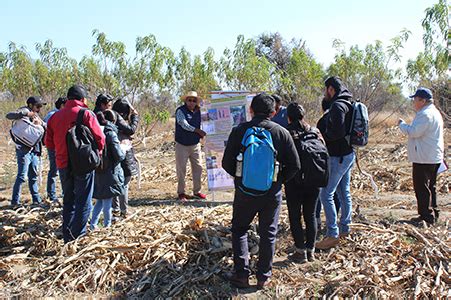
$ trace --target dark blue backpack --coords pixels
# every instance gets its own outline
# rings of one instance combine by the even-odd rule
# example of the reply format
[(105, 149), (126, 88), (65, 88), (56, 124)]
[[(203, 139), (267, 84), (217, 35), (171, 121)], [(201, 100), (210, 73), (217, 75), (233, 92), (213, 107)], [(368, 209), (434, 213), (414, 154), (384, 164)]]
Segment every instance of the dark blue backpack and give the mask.
[(344, 100), (338, 100), (347, 104), (350, 108), (352, 115), (350, 127), (345, 138), (348, 142), (350, 146), (360, 147), (364, 147), (368, 144), (369, 134), (369, 119), (368, 110), (366, 106), (362, 103), (358, 101), (352, 102)]
[(242, 147), (241, 152), (243, 156), (242, 179), (240, 189), (245, 193), (254, 196), (260, 196), (266, 194), (270, 189), (274, 179), (277, 174), (275, 174), (276, 157), (277, 153), (273, 145), (271, 133), (267, 129), (259, 127), (251, 127), (246, 130), (241, 143)]

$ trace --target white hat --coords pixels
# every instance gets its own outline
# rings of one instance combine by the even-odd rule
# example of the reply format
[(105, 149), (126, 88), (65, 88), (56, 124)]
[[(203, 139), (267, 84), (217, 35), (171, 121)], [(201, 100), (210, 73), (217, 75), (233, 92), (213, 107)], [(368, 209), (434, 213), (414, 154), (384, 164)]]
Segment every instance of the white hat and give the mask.
[(201, 99), (198, 95), (196, 91), (189, 91), (187, 94), (181, 97), (182, 100), (186, 100), (188, 98), (196, 98), (197, 100), (201, 100)]

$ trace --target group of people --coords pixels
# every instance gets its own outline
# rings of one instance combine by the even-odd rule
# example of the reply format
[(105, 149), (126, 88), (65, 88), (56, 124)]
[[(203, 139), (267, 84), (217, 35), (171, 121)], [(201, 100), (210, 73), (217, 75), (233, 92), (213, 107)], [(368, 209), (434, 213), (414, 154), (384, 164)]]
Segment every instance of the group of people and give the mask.
[[(270, 280), (282, 199), (282, 185), (285, 189), (290, 227), (295, 249), (288, 257), (294, 261), (301, 263), (315, 260), (315, 249), (325, 250), (337, 246), (341, 239), (349, 235), (352, 212), (352, 201), (350, 189), (351, 172), (356, 156), (354, 149), (349, 140), (349, 134), (353, 120), (353, 96), (339, 77), (330, 77), (325, 82), (324, 98), (322, 102), (323, 115), (314, 127), (306, 122), (306, 112), (300, 103), (292, 102), (286, 107), (282, 106), (280, 96), (263, 93), (255, 96), (250, 105), (251, 121), (240, 124), (232, 129), (223, 155), (222, 168), (234, 178), (235, 190), (233, 205), (232, 236), (234, 271), (228, 278), (232, 284), (240, 288), (249, 286), (250, 269), (247, 234), (251, 222), (258, 214), (260, 243), (257, 267), (257, 287), (264, 288)], [(27, 175), (34, 204), (42, 202), (38, 191), (38, 157), (42, 154), (44, 141), (48, 152), (50, 167), (47, 185), (48, 198), (52, 201), (58, 201), (55, 190), (56, 178), (59, 172), (63, 194), (63, 241), (68, 242), (85, 234), (88, 221), (91, 214), (91, 228), (95, 229), (102, 209), (104, 214), (104, 226), (110, 226), (112, 208), (120, 212), (123, 217), (127, 216), (128, 188), (131, 177), (136, 175), (138, 168), (131, 141), (139, 123), (138, 112), (125, 99), (118, 99), (113, 103), (113, 97), (102, 93), (97, 97), (94, 112), (88, 110), (87, 92), (81, 85), (75, 85), (69, 88), (66, 98), (61, 97), (55, 102), (56, 107), (42, 121), (38, 115), (44, 103), (39, 97), (29, 97), (26, 106), (7, 114), (7, 119), (16, 120), (27, 118), (36, 126), (43, 126), (46, 130), (44, 139), (31, 148), (17, 142), (16, 149), (18, 172), (13, 190), (12, 205), (20, 204), (20, 191)], [(431, 90), (420, 87), (412, 97), (416, 116), (410, 125), (400, 119), (400, 130), (408, 136), (408, 156), (413, 165), (413, 178), (419, 216), (417, 220), (433, 224), (439, 217), (435, 187), (437, 172), (444, 154), (443, 120), (440, 113), (434, 105)], [(190, 199), (206, 199), (206, 195), (201, 192), (202, 159), (201, 140), (207, 133), (201, 129), (200, 98), (195, 91), (191, 91), (182, 97), (184, 104), (177, 108), (175, 115), (175, 147), (178, 200), (183, 201)], [(71, 171), (67, 142), (68, 132), (77, 124), (83, 124), (91, 131), (96, 148), (102, 156), (102, 167), (78, 176)], [(307, 174), (302, 162), (306, 154), (300, 150), (295, 141), (306, 134), (315, 139), (318, 152), (324, 147), (327, 157), (327, 181), (323, 184), (307, 183), (297, 180), (299, 173)], [(248, 147), (254, 147), (256, 143), (264, 144), (274, 155), (274, 168), (270, 171), (264, 192), (248, 187), (255, 183), (253, 170), (244, 172), (244, 168), (251, 152), (246, 152)], [(324, 209), (326, 222), (326, 235), (321, 241), (316, 241), (321, 205)], [(192, 194), (187, 194), (185, 180), (188, 159), (191, 164), (193, 183)], [(265, 170), (266, 162), (262, 160), (254, 172)], [(301, 214), (305, 224), (305, 230), (301, 223)], [(97, 202), (92, 209), (93, 196)]]
[[(258, 229), (260, 238), (258, 261), (256, 266), (257, 288), (263, 288), (270, 282), (279, 216), (282, 200), (282, 184), (285, 188), (290, 227), (295, 249), (288, 257), (297, 263), (315, 260), (315, 249), (326, 250), (339, 245), (341, 239), (345, 238), (349, 235), (352, 212), (352, 201), (350, 189), (351, 171), (356, 158), (356, 154), (348, 136), (352, 125), (354, 101), (350, 92), (339, 77), (330, 77), (325, 82), (324, 98), (322, 102), (323, 115), (318, 122), (316, 128), (307, 123), (304, 109), (301, 104), (293, 102), (286, 107), (282, 107), (279, 95), (259, 94), (253, 98), (250, 109), (252, 120), (235, 127), (230, 134), (224, 154), (222, 165), (226, 172), (235, 177), (235, 192), (233, 206), (232, 229), (232, 238), (234, 269), (227, 277), (231, 284), (239, 288), (248, 288), (250, 270), (247, 234), (250, 225), (257, 214), (259, 224)], [(420, 87), (411, 97), (416, 115), (410, 126), (400, 119), (400, 130), (408, 136), (408, 156), (413, 165), (413, 178), (419, 216), (411, 221), (432, 224), (438, 221), (439, 212), (435, 187), (437, 171), (444, 158), (443, 120), (439, 111), (434, 105), (431, 90)], [(247, 139), (249, 128), (262, 128), (270, 132), (277, 162), (282, 166), (277, 172), (270, 187), (264, 194), (256, 195), (243, 188), (245, 179), (241, 175), (242, 164), (240, 155), (243, 151), (243, 140)], [(328, 183), (320, 187), (314, 184), (304, 185), (296, 179), (296, 174), (302, 171), (303, 152), (295, 145), (296, 136), (311, 133), (326, 146), (328, 154)], [(324, 238), (317, 242), (317, 211), (321, 204), (324, 209), (326, 222), (326, 233)], [(305, 230), (301, 223), (301, 214), (304, 220)], [(336, 214), (341, 209), (340, 217)]]
[[(13, 189), (12, 206), (20, 205), (20, 196), (21, 188), (27, 176), (33, 203), (38, 205), (42, 202), (38, 189), (38, 172), (39, 158), (42, 154), (44, 145), (48, 150), (49, 168), (47, 184), (47, 197), (54, 203), (59, 203), (56, 191), (56, 185), (58, 173), (61, 181), (63, 200), (63, 224), (62, 228), (64, 241), (69, 242), (86, 233), (88, 220), (91, 219), (90, 225), (91, 229), (96, 229), (102, 210), (104, 215), (104, 227), (111, 226), (113, 211), (116, 216), (125, 218), (127, 214), (128, 202), (128, 188), (131, 177), (138, 173), (138, 163), (135, 157), (131, 141), (137, 129), (139, 120), (138, 113), (128, 101), (120, 98), (113, 103), (113, 96), (101, 94), (96, 99), (94, 112), (88, 109), (88, 93), (82, 85), (74, 85), (68, 89), (67, 97), (60, 97), (55, 103), (55, 109), (49, 112), (43, 121), (39, 116), (41, 109), (45, 104), (40, 97), (34, 96), (28, 98), (26, 106), (5, 115), (8, 119), (16, 121), (26, 119), (34, 126), (39, 126), (43, 128), (45, 133), (35, 145), (26, 145), (15, 138), (18, 173)], [(75, 174), (71, 167), (67, 143), (68, 133), (76, 124), (81, 124), (89, 129), (101, 160), (101, 166), (84, 174)], [(96, 198), (96, 205), (92, 207), (92, 198)]]

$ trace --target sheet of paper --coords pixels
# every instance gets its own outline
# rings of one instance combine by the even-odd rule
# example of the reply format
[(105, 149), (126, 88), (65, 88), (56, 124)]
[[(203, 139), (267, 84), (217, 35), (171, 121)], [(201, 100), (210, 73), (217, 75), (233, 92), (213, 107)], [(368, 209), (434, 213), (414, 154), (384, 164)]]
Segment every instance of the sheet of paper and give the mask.
[(445, 161), (443, 160), (439, 167), (438, 172), (437, 170), (437, 174), (443, 173), (444, 172), (448, 170), (448, 167)]

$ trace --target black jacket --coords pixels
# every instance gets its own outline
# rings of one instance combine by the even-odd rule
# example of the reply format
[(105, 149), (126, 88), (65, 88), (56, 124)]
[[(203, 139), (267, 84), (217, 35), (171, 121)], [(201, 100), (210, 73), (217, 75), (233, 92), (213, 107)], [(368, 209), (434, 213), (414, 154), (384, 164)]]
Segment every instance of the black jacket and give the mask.
[(106, 199), (121, 195), (123, 195), (125, 191), (124, 186), (124, 174), (120, 163), (125, 159), (125, 154), (120, 147), (120, 143), (117, 135), (118, 131), (116, 126), (110, 123), (104, 127), (105, 141), (107, 150), (108, 168), (102, 172), (96, 171), (94, 191), (93, 197), (97, 199)]
[[(115, 125), (117, 126), (119, 140), (122, 141), (125, 139), (130, 139), (131, 141), (131, 136), (135, 134), (139, 123), (139, 117), (135, 114), (131, 114), (129, 118), (129, 123), (117, 112), (113, 110), (116, 115), (116, 121)], [(124, 176), (127, 177), (137, 175), (138, 171), (138, 165), (136, 161), (133, 148), (126, 152), (126, 158), (121, 164), (124, 171)], [(100, 107), (95, 107), (94, 112), (95, 114), (101, 112)]]
[[(130, 120), (129, 123), (121, 117), (120, 118), (116, 124), (118, 126), (119, 134), (119, 141), (126, 139), (132, 140), (132, 135), (136, 132), (137, 126), (138, 128), (139, 119), (138, 115), (133, 114), (129, 116)], [(135, 158), (134, 149), (127, 150), (125, 160), (121, 164), (124, 171), (124, 177), (134, 176), (138, 174), (138, 166), (137, 162)]]
[(352, 95), (345, 86), (341, 86), (340, 90), (331, 101), (332, 103), (330, 108), (317, 123), (318, 128), (325, 139), (327, 148), (330, 156), (341, 157), (350, 154), (353, 150), (346, 138), (346, 136), (351, 126), (352, 112)]
[[(257, 115), (249, 122), (243, 123), (234, 128), (229, 136), (222, 161), (222, 166), (225, 171), (232, 176), (235, 176), (236, 168), (236, 158), (240, 151), (242, 139), (247, 129), (254, 126), (258, 127), (262, 127), (270, 131), (273, 141), (273, 145), (277, 152), (277, 160), (280, 164), (281, 168), (277, 182), (273, 183), (271, 188), (267, 195), (274, 195), (280, 191), (282, 183), (283, 183), (291, 179), (300, 169), (300, 161), (293, 141), (291, 136), (287, 130), (281, 126), (271, 121), (267, 118)], [(235, 188), (241, 183), (238, 182), (239, 178), (235, 178)]]

